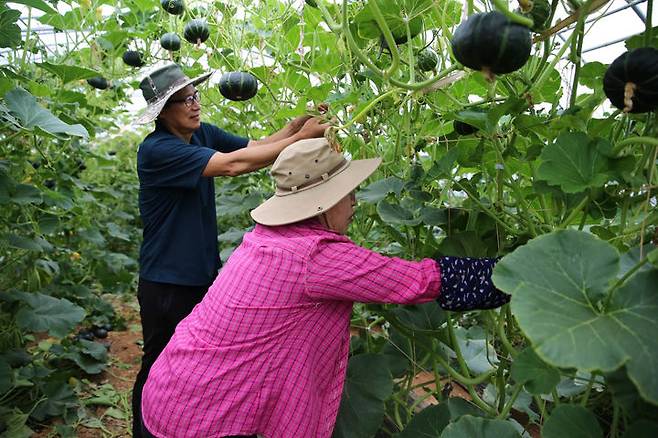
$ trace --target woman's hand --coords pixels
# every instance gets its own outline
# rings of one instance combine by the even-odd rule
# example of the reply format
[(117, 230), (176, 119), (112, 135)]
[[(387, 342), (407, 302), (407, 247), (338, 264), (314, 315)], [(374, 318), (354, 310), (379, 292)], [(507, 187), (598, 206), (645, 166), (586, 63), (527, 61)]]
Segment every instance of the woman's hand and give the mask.
[(299, 130), (296, 135), (298, 140), (305, 139), (314, 138), (318, 138), (323, 137), (325, 132), (330, 126), (328, 123), (323, 123), (322, 119), (318, 117), (312, 117), (307, 120)]

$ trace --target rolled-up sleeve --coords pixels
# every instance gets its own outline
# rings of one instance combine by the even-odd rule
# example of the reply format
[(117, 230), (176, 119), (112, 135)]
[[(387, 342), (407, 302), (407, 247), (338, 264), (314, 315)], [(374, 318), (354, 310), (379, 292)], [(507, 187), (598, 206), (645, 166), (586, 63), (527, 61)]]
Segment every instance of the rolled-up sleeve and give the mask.
[(409, 261), (394, 257), (387, 257), (368, 249), (359, 246), (346, 239), (337, 241), (323, 240), (311, 251), (306, 268), (306, 292), (312, 300), (341, 300), (372, 303), (418, 304), (431, 301), (438, 297), (440, 289), (440, 273), (436, 263), (430, 259), (424, 259), (420, 261)]

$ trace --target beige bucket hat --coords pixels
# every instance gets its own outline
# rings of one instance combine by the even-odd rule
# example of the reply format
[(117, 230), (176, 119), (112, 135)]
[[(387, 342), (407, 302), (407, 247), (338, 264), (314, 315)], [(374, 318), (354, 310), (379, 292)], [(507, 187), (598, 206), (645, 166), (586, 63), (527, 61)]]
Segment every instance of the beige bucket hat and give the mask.
[(172, 63), (163, 67), (156, 69), (143, 78), (139, 86), (147, 103), (147, 108), (137, 118), (134, 123), (139, 124), (146, 124), (155, 120), (162, 110), (169, 98), (178, 91), (191, 84), (196, 85), (205, 81), (211, 76), (212, 72), (201, 75), (193, 79), (191, 79), (184, 74), (181, 67), (178, 64)]
[(251, 216), (257, 223), (273, 226), (293, 223), (316, 216), (330, 209), (353, 190), (374, 172), (381, 162), (381, 158), (348, 161), (342, 154), (333, 149), (325, 138), (316, 138), (297, 141), (283, 150), (273, 164), (271, 172), (276, 188), (275, 194), (251, 212)]

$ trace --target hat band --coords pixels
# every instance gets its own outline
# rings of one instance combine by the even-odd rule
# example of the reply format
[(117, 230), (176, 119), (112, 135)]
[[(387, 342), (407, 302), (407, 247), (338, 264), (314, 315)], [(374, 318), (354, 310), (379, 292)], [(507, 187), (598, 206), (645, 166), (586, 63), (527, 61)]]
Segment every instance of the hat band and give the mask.
[(308, 181), (303, 184), (297, 186), (287, 187), (282, 187), (278, 186), (275, 195), (278, 196), (285, 196), (314, 187), (327, 181), (348, 167), (349, 161), (343, 157), (343, 159), (339, 165), (335, 167), (330, 171), (321, 175), (321, 176)]
[(151, 104), (166, 97), (172, 90), (176, 88), (191, 80), (186, 77), (181, 78), (172, 84), (165, 90), (160, 94), (158, 94), (158, 91), (155, 86), (149, 75), (148, 79), (150, 84), (153, 89), (155, 96), (148, 100), (146, 104)]

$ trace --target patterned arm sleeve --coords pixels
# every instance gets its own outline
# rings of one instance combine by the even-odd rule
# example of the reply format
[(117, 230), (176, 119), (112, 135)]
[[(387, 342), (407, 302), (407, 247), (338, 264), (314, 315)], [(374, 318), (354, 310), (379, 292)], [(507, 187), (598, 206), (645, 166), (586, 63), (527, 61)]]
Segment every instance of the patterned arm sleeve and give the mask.
[(418, 304), (436, 299), (439, 292), (440, 282), (438, 270), (435, 262), (429, 258), (419, 261), (409, 261), (393, 257), (387, 257), (357, 245), (347, 239), (343, 241), (321, 241), (311, 253), (307, 265), (306, 281), (307, 293), (313, 300), (341, 300), (374, 303)]
[(479, 309), (488, 309), (498, 307), (510, 301), (510, 296), (496, 289), (491, 278), (493, 268), (498, 259), (484, 258), (452, 257), (438, 257), (436, 261), (440, 268), (441, 280), (441, 292), (438, 299), (439, 304), (444, 310), (463, 311)]

